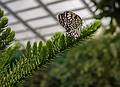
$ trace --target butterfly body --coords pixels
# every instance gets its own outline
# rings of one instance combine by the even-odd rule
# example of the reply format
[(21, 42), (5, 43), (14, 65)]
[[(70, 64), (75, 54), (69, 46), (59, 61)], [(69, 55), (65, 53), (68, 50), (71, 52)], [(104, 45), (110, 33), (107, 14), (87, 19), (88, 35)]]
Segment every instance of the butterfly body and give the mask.
[(75, 38), (75, 39), (79, 37), (80, 37), (80, 28), (82, 24), (82, 19), (76, 14), (70, 11), (66, 11), (66, 12), (59, 14), (58, 17), (59, 23), (65, 28), (66, 32), (67, 35)]

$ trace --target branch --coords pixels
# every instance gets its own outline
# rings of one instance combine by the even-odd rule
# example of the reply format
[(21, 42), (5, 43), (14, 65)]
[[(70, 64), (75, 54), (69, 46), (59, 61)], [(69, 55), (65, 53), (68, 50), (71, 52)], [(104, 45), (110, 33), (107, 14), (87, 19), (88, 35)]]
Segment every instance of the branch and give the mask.
[(1, 85), (9, 87), (7, 86), (15, 86), (22, 81), (24, 81), (24, 79), (32, 74), (32, 72), (37, 70), (44, 65), (48, 63), (52, 60), (58, 55), (62, 52), (63, 54), (65, 50), (68, 49), (72, 49), (70, 48), (76, 44), (76, 43), (80, 43), (80, 41), (82, 41), (86, 39), (92, 35), (100, 26), (101, 24), (99, 20), (96, 20), (94, 23), (89, 26), (86, 27), (81, 33), (81, 37), (77, 39), (77, 40), (70, 37), (68, 37), (61, 33), (55, 33), (55, 35), (49, 40), (45, 43), (42, 43), (41, 41), (38, 43), (35, 42), (32, 46), (30, 42), (28, 42), (24, 53), (21, 57), (21, 59), (17, 62), (16, 66), (14, 63), (13, 65), (14, 67), (7, 72), (7, 69), (2, 75), (0, 81)]

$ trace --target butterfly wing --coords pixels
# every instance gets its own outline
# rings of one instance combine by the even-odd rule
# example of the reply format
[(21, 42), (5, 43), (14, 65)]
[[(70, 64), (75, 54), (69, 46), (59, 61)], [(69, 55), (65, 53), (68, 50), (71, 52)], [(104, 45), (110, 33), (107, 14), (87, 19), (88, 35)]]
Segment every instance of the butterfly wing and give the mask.
[(76, 14), (70, 11), (66, 11), (66, 12), (59, 14), (58, 17), (59, 22), (66, 30), (66, 34), (73, 37), (78, 38), (80, 35), (80, 28), (82, 24), (82, 19)]

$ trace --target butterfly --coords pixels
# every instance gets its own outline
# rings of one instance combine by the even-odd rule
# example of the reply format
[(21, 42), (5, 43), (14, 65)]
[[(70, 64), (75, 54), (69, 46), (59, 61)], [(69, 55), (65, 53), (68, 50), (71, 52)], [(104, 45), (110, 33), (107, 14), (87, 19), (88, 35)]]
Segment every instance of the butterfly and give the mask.
[(64, 27), (66, 31), (66, 35), (71, 36), (69, 37), (74, 37), (76, 40), (79, 36), (80, 38), (80, 30), (82, 25), (82, 21), (81, 17), (74, 13), (70, 11), (66, 11), (60, 14), (58, 14), (58, 20), (60, 24)]

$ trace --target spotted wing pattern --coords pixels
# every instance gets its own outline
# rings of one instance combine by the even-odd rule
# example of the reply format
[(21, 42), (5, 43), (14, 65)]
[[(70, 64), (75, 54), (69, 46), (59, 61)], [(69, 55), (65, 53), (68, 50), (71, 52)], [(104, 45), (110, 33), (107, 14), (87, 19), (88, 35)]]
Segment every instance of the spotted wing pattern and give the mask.
[(75, 38), (75, 39), (79, 37), (80, 37), (80, 28), (82, 24), (82, 19), (80, 18), (81, 17), (76, 14), (70, 11), (66, 11), (66, 12), (59, 14), (58, 17), (59, 22), (66, 30), (66, 34), (69, 36), (71, 36)]

